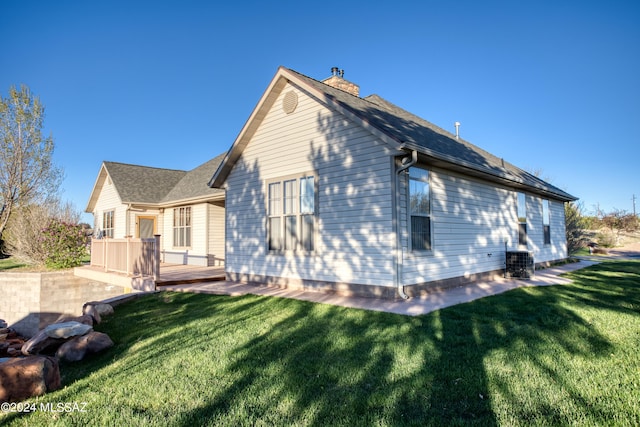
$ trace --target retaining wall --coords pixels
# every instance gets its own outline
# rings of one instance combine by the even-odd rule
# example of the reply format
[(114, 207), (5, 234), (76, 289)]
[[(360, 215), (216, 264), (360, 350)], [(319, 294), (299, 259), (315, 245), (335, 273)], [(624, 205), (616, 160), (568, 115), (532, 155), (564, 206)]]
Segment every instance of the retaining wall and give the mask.
[(0, 273), (0, 318), (4, 320), (22, 336), (31, 337), (43, 327), (56, 320), (62, 315), (78, 316), (82, 314), (82, 307), (85, 302), (105, 299), (131, 292), (130, 288), (105, 283), (74, 276), (73, 270), (57, 272), (10, 272)]

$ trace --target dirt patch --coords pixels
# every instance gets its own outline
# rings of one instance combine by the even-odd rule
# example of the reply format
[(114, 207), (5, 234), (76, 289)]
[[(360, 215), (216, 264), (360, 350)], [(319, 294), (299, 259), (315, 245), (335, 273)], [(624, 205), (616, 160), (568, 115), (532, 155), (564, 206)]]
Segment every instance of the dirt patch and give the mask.
[(609, 250), (609, 254), (615, 256), (619, 257), (640, 258), (640, 242), (634, 242), (618, 248), (614, 248)]

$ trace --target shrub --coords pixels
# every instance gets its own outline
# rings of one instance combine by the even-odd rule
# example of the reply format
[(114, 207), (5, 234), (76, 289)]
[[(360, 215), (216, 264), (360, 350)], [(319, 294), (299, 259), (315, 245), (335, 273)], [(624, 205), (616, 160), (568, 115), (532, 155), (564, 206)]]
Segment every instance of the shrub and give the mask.
[(56, 219), (51, 219), (47, 228), (43, 230), (40, 238), (43, 251), (46, 255), (45, 264), (47, 268), (59, 269), (70, 268), (81, 265), (87, 253), (86, 244), (86, 236), (82, 226), (64, 222)]
[[(7, 251), (15, 259), (26, 264), (40, 267), (49, 266), (53, 268), (64, 268), (68, 266), (79, 265), (76, 261), (61, 261), (66, 258), (76, 259), (78, 251), (84, 251), (85, 242), (83, 237), (81, 248), (73, 248), (73, 242), (78, 241), (74, 227), (81, 227), (72, 225), (78, 223), (79, 216), (69, 203), (63, 204), (57, 200), (51, 200), (45, 203), (22, 206), (16, 210), (12, 216), (4, 235)], [(44, 231), (50, 228), (48, 236)]]
[(607, 248), (611, 248), (616, 246), (617, 242), (616, 236), (614, 234), (606, 232), (601, 232), (596, 235), (596, 238), (598, 245)]
[(584, 231), (587, 222), (582, 212), (582, 206), (574, 202), (570, 202), (564, 204), (565, 212), (565, 227), (567, 244), (567, 248), (569, 255), (574, 253), (581, 248), (585, 246), (587, 238), (586, 237)]

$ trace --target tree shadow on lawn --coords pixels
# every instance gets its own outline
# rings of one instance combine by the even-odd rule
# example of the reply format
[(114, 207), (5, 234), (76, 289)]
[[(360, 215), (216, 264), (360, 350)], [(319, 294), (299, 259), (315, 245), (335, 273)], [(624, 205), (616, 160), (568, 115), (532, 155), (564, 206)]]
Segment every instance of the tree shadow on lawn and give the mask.
[[(576, 272), (577, 285), (519, 289), (415, 318), (271, 297), (233, 297), (164, 293), (148, 296), (120, 307), (98, 329), (109, 333), (116, 344), (111, 350), (79, 364), (63, 364), (64, 389), (45, 396), (47, 401), (69, 401), (91, 393), (112, 395), (111, 405), (130, 419), (165, 421), (167, 425), (221, 424), (390, 425), (495, 425), (504, 422), (505, 412), (520, 422), (542, 418), (552, 423), (569, 423), (568, 415), (544, 398), (545, 389), (523, 391), (513, 389), (530, 382), (537, 388), (549, 383), (562, 390), (563, 398), (589, 419), (613, 418), (602, 403), (584, 400), (574, 379), (568, 377), (567, 355), (589, 358), (607, 355), (612, 345), (593, 326), (574, 311), (578, 305), (629, 313), (629, 300), (636, 304), (640, 301), (638, 286), (622, 286), (619, 280), (610, 285), (600, 283), (620, 269), (637, 279), (637, 270), (619, 265)], [(156, 397), (130, 396), (117, 386), (135, 375), (150, 379), (148, 394), (159, 393), (167, 400), (158, 402)], [(98, 410), (105, 423), (119, 420), (111, 408), (92, 408), (92, 414), (63, 414), (73, 422), (94, 419)], [(196, 395), (189, 395), (185, 383), (191, 382), (199, 388)], [(191, 406), (176, 404), (182, 399), (193, 402)], [(203, 360), (202, 368), (193, 365)]]
[[(544, 419), (553, 423), (571, 422), (566, 406), (596, 419), (615, 419), (605, 406), (584, 399), (573, 379), (565, 376), (571, 368), (563, 358), (566, 354), (588, 358), (608, 355), (610, 342), (565, 304), (573, 301), (598, 307), (626, 311), (619, 304), (620, 294), (611, 295), (606, 287), (594, 286), (575, 291), (571, 286), (541, 289), (522, 289), (416, 318), (331, 307), (321, 309), (304, 303), (291, 315), (274, 324), (268, 334), (254, 338), (236, 350), (237, 360), (227, 368), (227, 373), (237, 378), (230, 386), (216, 393), (212, 400), (193, 412), (184, 414), (182, 425), (209, 420), (215, 424), (245, 423), (335, 425), (371, 424), (458, 425), (478, 424), (498, 425), (492, 393), (498, 393), (502, 401), (506, 400), (513, 420)], [(534, 390), (524, 397), (514, 390), (513, 377), (517, 383), (528, 382), (527, 374), (537, 384), (549, 384), (559, 389), (568, 403), (557, 409), (551, 400), (539, 399), (543, 390)], [(503, 372), (489, 373), (485, 361), (495, 353), (501, 352), (517, 359)]]

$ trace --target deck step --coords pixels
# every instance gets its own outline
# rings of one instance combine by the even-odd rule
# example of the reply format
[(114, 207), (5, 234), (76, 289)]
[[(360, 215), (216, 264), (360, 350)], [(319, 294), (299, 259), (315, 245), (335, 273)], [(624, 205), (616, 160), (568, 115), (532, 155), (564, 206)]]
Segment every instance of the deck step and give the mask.
[(156, 282), (156, 286), (165, 286), (172, 285), (189, 284), (220, 281), (226, 280), (224, 275), (216, 275), (218, 276), (200, 277), (188, 278), (166, 279), (167, 280), (159, 279)]

